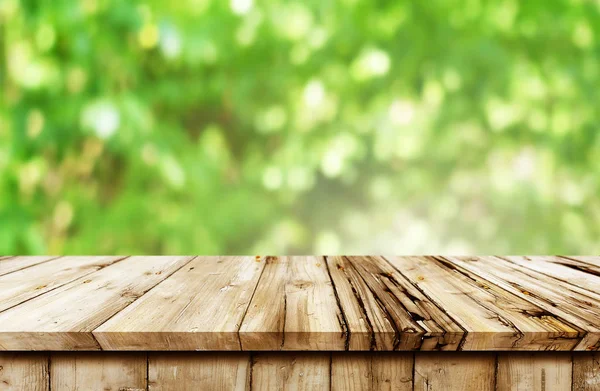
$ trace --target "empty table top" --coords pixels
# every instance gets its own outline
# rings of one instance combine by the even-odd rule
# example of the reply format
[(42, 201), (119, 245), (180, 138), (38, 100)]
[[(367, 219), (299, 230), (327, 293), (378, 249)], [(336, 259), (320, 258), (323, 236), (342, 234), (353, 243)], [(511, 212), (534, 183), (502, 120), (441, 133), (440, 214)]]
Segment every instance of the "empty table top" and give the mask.
[(495, 257), (401, 256), (109, 256), (23, 257), (0, 257), (0, 350), (212, 350), (225, 351), (294, 350), (353, 351), (432, 350), (463, 351), (502, 350), (600, 350), (600, 257), (528, 256)]

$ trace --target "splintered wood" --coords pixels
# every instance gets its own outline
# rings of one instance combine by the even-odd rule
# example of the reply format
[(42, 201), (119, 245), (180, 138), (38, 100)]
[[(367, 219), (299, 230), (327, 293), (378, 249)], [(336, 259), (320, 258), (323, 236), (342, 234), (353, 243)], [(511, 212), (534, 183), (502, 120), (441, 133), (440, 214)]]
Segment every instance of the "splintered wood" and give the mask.
[[(600, 257), (518, 256), (507, 257), (375, 256), (218, 256), (104, 257), (0, 257), (0, 351), (112, 350), (158, 351), (163, 350), (260, 351), (600, 351)], [(336, 358), (342, 366), (331, 377), (356, 376), (357, 371), (390, 371), (371, 359), (357, 356), (353, 360)], [(500, 362), (501, 373), (512, 373), (519, 368), (539, 368), (525, 357), (520, 361), (511, 359)], [(245, 384), (245, 364), (240, 363), (236, 387)], [(271, 371), (268, 356), (260, 356), (257, 362), (265, 371)], [(554, 372), (544, 372), (548, 383), (557, 374), (568, 373), (559, 368)], [(586, 379), (583, 373), (573, 372), (574, 379)], [(439, 381), (430, 376), (423, 380), (430, 384)], [(479, 363), (487, 367), (487, 358)], [(389, 373), (393, 378), (405, 375)]]

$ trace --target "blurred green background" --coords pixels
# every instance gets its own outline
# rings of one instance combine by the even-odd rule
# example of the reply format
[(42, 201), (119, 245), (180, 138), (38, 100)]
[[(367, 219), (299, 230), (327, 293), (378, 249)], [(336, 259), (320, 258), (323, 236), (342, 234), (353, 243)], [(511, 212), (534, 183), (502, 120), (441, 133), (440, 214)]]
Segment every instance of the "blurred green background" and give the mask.
[(107, 0), (0, 0), (0, 254), (115, 254), (390, 253), (502, 253), (600, 253), (600, 45), (600, 2), (596, 0), (433, 0), (429, 1), (323, 0), (292, 1), (240, 0), (111, 1)]

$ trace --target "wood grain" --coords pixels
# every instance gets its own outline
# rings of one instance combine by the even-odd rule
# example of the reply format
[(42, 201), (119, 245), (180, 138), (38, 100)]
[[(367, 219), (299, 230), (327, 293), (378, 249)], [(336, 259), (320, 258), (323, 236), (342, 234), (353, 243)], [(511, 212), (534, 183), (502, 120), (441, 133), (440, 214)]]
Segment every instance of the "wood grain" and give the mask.
[[(397, 335), (396, 326), (392, 321), (384, 306), (352, 264), (347, 257), (327, 257), (327, 266), (338, 297), (350, 335), (349, 340), (349, 350), (393, 350), (396, 342)], [(402, 320), (407, 324), (413, 323), (404, 311)]]
[(384, 390), (405, 391), (411, 391), (413, 387), (413, 355), (408, 353), (340, 353), (336, 352), (332, 354), (331, 377), (332, 390), (358, 390), (380, 391)]
[(51, 357), (50, 375), (51, 383), (51, 390), (66, 391), (100, 390), (107, 391), (139, 391), (146, 390), (147, 358), (145, 353), (131, 353), (127, 352), (113, 353), (81, 353), (53, 353)]
[(578, 352), (573, 354), (573, 391), (600, 391), (600, 353), (582, 353)]
[(228, 353), (212, 353), (208, 354), (196, 353), (180, 353), (176, 354), (164, 353), (154, 353), (149, 355), (148, 382), (150, 391), (173, 391), (224, 390), (241, 391), (250, 389), (250, 356), (246, 353), (226, 352)]
[(318, 390), (326, 391), (331, 389), (330, 381), (330, 363), (331, 359), (330, 354), (320, 352), (315, 353), (260, 353), (253, 356), (251, 389), (254, 391), (285, 390), (307, 391)]
[(446, 352), (442, 353), (425, 353), (416, 355), (415, 360), (414, 391), (453, 391), (457, 390), (466, 391), (493, 391), (495, 387), (495, 355), (491, 353), (455, 353)]
[(100, 257), (65, 257), (57, 259), (11, 273), (0, 277), (0, 312), (57, 288), (119, 261), (123, 257), (111, 257), (104, 256)]
[(536, 305), (492, 284), (477, 276), (466, 276), (450, 264), (432, 258), (420, 257), (390, 257), (390, 262), (412, 281), (415, 285), (440, 306), (468, 332), (461, 344), (463, 350), (508, 350), (512, 349), (535, 350), (571, 350), (579, 341), (580, 329), (575, 329), (572, 325), (553, 315)]
[(498, 353), (486, 352), (278, 352), (251, 353), (247, 352), (72, 352), (46, 354), (25, 352), (0, 353), (0, 391), (22, 391), (117, 390), (122, 391), (155, 390), (324, 390), (394, 390), (398, 391), (419, 390), (435, 391), (454, 390), (498, 390), (558, 391), (572, 389), (578, 391), (600, 391), (600, 358), (596, 352), (502, 352)]
[(21, 256), (19, 257), (0, 257), (0, 276), (19, 270), (51, 260), (57, 258), (56, 256)]
[(0, 350), (227, 350), (231, 351), (298, 350), (354, 351), (431, 350), (523, 350), (600, 350), (600, 257), (563, 256), (459, 257), (304, 256), (298, 257), (214, 257), (64, 257), (55, 259), (20, 257), (1, 258), (0, 265), (19, 261), (18, 269), (0, 276)]
[[(377, 303), (368, 307), (373, 308), (379, 308), (385, 318), (391, 323), (395, 333), (393, 348), (378, 343), (378, 335), (374, 332), (372, 350), (457, 350), (465, 332), (445, 311), (434, 303), (382, 257), (346, 257), (362, 279), (365, 285), (373, 294)], [(366, 319), (377, 319), (370, 314), (376, 311), (366, 311)]]
[(497, 391), (567, 391), (571, 390), (572, 380), (572, 363), (571, 354), (564, 352), (559, 353), (547, 352), (543, 354), (515, 353), (499, 353), (498, 358), (497, 387)]
[(128, 258), (105, 267), (44, 294), (27, 301), (18, 306), (0, 313), (0, 349), (9, 350), (99, 350), (100, 347), (92, 335), (92, 331), (112, 316), (130, 304), (172, 273), (190, 261), (190, 257), (143, 257)]
[(600, 301), (587, 294), (583, 294), (573, 289), (571, 284), (565, 284), (530, 269), (519, 266), (496, 257), (481, 256), (479, 257), (443, 257), (463, 272), (473, 276), (479, 276), (485, 279), (489, 284), (503, 289), (543, 309), (546, 313), (559, 317), (572, 324), (574, 328), (579, 329), (579, 342), (573, 350), (600, 350)]
[(267, 257), (264, 276), (259, 282), (253, 299), (240, 329), (240, 336), (244, 350), (344, 350), (347, 340), (346, 326), (334, 292), (324, 257)]
[(260, 257), (198, 257), (140, 299), (95, 330), (94, 335), (104, 350), (241, 350), (238, 330), (251, 299), (265, 263)]
[(19, 352), (21, 353), (0, 353), (0, 390), (5, 391), (49, 391), (48, 356), (43, 354)]
[(564, 256), (560, 258), (567, 259), (569, 259), (578, 261), (583, 264), (594, 266), (596, 269), (600, 268), (600, 256)]
[(583, 295), (587, 295), (600, 301), (600, 294), (599, 290), (600, 282), (600, 269), (593, 266), (589, 266), (577, 261), (567, 260), (559, 257), (541, 256), (507, 256), (502, 258), (507, 260), (512, 263), (532, 270), (552, 278), (548, 281), (559, 281), (563, 284), (568, 284), (571, 289)]

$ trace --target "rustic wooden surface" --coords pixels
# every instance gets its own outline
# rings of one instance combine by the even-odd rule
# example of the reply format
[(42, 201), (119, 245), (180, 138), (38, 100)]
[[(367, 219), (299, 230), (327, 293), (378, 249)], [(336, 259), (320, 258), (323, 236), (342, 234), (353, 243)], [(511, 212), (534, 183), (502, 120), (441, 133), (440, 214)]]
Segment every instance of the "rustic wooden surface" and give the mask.
[(126, 391), (139, 391), (146, 390), (147, 364), (147, 357), (145, 353), (119, 352), (114, 352), (98, 354), (90, 352), (73, 354), (66, 352), (53, 354), (50, 363), (50, 380), (51, 390), (75, 391), (83, 390)]
[(511, 352), (498, 354), (497, 385), (497, 389), (502, 390), (543, 390), (566, 391), (571, 390), (572, 386), (573, 371), (572, 356), (554, 352), (538, 353)]
[(253, 256), (222, 257), (188, 256), (153, 257), (149, 256), (119, 257), (0, 257), (0, 351), (27, 350), (178, 350), (257, 351), (262, 350), (399, 351), (596, 351), (600, 349), (600, 257), (520, 257), (451, 257), (311, 256), (275, 257)]
[(270, 390), (397, 391), (567, 391), (600, 391), (600, 365), (597, 354), (590, 352), (322, 352), (90, 352), (55, 352), (46, 354), (21, 352), (0, 352), (0, 391), (76, 391), (95, 390), (118, 391), (172, 391), (227, 390), (245, 391)]
[(462, 353), (453, 352), (442, 354), (422, 354), (415, 357), (414, 391), (428, 391), (432, 390), (441, 391), (468, 390), (491, 391), (495, 391), (495, 356), (491, 353)]
[(49, 356), (43, 354), (18, 352), (20, 353), (0, 353), (0, 390), (13, 391), (29, 390), (32, 391), (49, 391), (50, 378), (49, 375)]

